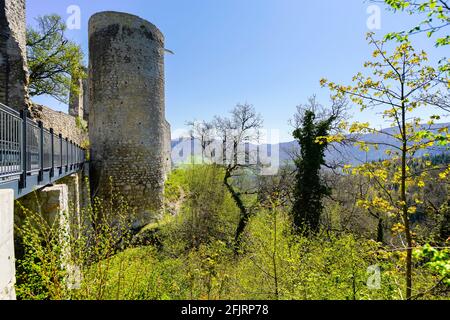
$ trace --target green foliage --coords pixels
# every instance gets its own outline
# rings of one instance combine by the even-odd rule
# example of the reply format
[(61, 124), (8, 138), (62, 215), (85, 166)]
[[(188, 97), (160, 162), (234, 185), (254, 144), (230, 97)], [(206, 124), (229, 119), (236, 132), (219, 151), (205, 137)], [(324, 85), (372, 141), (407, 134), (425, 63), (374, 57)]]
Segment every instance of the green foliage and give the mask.
[(16, 262), (17, 272), (17, 279), (16, 292), (18, 299), (34, 299), (38, 300), (51, 299), (63, 299), (67, 293), (64, 283), (65, 272), (62, 268), (60, 258), (67, 248), (60, 240), (60, 235), (56, 233), (58, 229), (56, 225), (56, 220), (52, 223), (43, 218), (40, 214), (23, 208), (26, 218), (21, 227), (17, 229), (23, 247), (24, 257)]
[(76, 127), (81, 130), (85, 133), (89, 132), (88, 131), (88, 124), (85, 120), (78, 116), (78, 117), (75, 118), (76, 123)]
[(67, 38), (65, 35), (66, 25), (64, 21), (60, 16), (54, 14), (38, 17), (37, 19), (38, 27), (35, 29), (31, 27), (27, 29), (27, 56), (30, 75), (29, 90), (31, 96), (37, 96), (47, 94), (64, 103), (68, 103), (70, 91), (74, 92), (75, 94), (79, 92), (79, 85), (77, 79), (81, 79), (86, 77), (83, 65), (83, 53), (80, 46)]
[[(341, 300), (358, 299), (399, 299), (396, 287), (391, 275), (383, 272), (380, 289), (376, 290), (367, 287), (368, 276), (367, 271), (369, 266), (377, 266), (381, 269), (391, 267), (378, 256), (379, 249), (378, 244), (372, 241), (357, 239), (351, 235), (326, 234), (322, 233), (312, 237), (296, 236), (290, 232), (290, 219), (284, 210), (276, 206), (253, 217), (251, 223), (249, 241), (246, 249), (247, 253), (240, 262), (238, 272), (238, 285), (242, 291), (248, 293), (244, 296), (251, 299), (312, 300), (321, 300), (336, 299)], [(399, 274), (395, 272), (394, 277), (398, 278)]]
[(111, 188), (110, 202), (95, 197), (89, 205), (79, 211), (70, 203), (70, 209), (59, 216), (49, 215), (42, 209), (40, 198), (36, 196), (37, 211), (24, 208), (18, 201), (17, 205), (23, 210), (19, 215), (22, 219), (16, 226), (16, 233), (21, 244), (23, 255), (18, 257), (17, 263), (18, 269), (16, 290), (18, 298), (26, 300), (45, 299), (59, 300), (83, 298), (102, 299), (107, 286), (107, 281), (110, 271), (110, 262), (116, 253), (130, 247), (132, 238), (131, 227), (134, 215), (134, 211), (117, 191)]
[[(412, 15), (424, 15), (425, 19), (416, 26), (407, 31), (389, 33), (385, 36), (386, 40), (395, 39), (399, 41), (408, 41), (408, 35), (420, 33), (426, 33), (428, 37), (432, 37), (436, 33), (450, 26), (450, 3), (446, 0), (422, 0), (418, 1), (400, 0), (385, 0), (385, 2), (389, 7), (395, 11), (405, 11)], [(448, 34), (436, 39), (436, 46), (450, 45), (450, 37)]]
[[(440, 90), (445, 90), (448, 83), (442, 80), (443, 72), (427, 65), (427, 54), (423, 51), (418, 53), (409, 41), (402, 43), (389, 53), (385, 49), (386, 41), (376, 41), (372, 32), (368, 34), (369, 43), (374, 46), (373, 61), (368, 61), (364, 65), (372, 75), (360, 72), (353, 77), (353, 85), (346, 86), (333, 83), (323, 79), (321, 83), (335, 93), (335, 98), (349, 97), (362, 111), (368, 109), (377, 109), (382, 116), (383, 120), (389, 122), (393, 131), (371, 128), (369, 123), (341, 124), (352, 134), (357, 136), (353, 141), (362, 151), (369, 152), (371, 148), (376, 150), (381, 146), (386, 147), (385, 153), (388, 157), (387, 161), (366, 163), (349, 170), (352, 166), (346, 166), (347, 172), (356, 175), (361, 175), (372, 180), (377, 192), (362, 194), (357, 204), (372, 213), (401, 217), (401, 221), (393, 227), (393, 232), (405, 234), (407, 255), (406, 264), (406, 276), (407, 280), (406, 295), (408, 299), (412, 297), (412, 251), (415, 244), (411, 217), (417, 213), (418, 205), (425, 203), (421, 190), (435, 181), (430, 176), (430, 171), (440, 171), (440, 179), (445, 180), (450, 169), (440, 166), (435, 166), (429, 161), (422, 162), (420, 170), (415, 170), (416, 153), (433, 146), (446, 146), (449, 142), (448, 126), (434, 131), (432, 127), (439, 116), (435, 114), (428, 119), (427, 126), (422, 125), (423, 119), (414, 116), (414, 112), (430, 106), (427, 101), (433, 100), (440, 95)], [(372, 140), (368, 141), (358, 138), (358, 134), (371, 133), (375, 135), (388, 137), (394, 143)], [(343, 136), (332, 136), (328, 141), (341, 141)]]
[(428, 244), (419, 249), (416, 249), (414, 253), (416, 258), (423, 261), (426, 261), (425, 266), (429, 268), (435, 272), (442, 279), (439, 281), (449, 286), (450, 286), (450, 248), (441, 249), (437, 249), (432, 247), (432, 246)]
[[(402, 272), (401, 267), (404, 257), (402, 253), (386, 251), (374, 241), (358, 239), (351, 235), (322, 234), (312, 237), (293, 236), (290, 230), (291, 226), (288, 213), (275, 205), (271, 208), (263, 209), (249, 221), (248, 230), (243, 247), (244, 253), (236, 258), (232, 247), (219, 240), (177, 253), (176, 255), (150, 247), (128, 249), (106, 260), (92, 266), (91, 273), (84, 278), (87, 286), (101, 288), (87, 278), (98, 273), (103, 274), (102, 294), (98, 295), (92, 290), (86, 292), (84, 299), (154, 299), (160, 300), (177, 299), (211, 300), (218, 299), (253, 299), (308, 300), (329, 299), (346, 300), (402, 299)], [(417, 287), (424, 290), (439, 277), (425, 266), (416, 268)], [(369, 266), (379, 267), (381, 271), (380, 289), (370, 288), (366, 284), (371, 275), (368, 271)], [(433, 299), (440, 297), (429, 291), (422, 298)]]
[(171, 235), (166, 237), (172, 242), (178, 243), (179, 247), (182, 243), (189, 248), (197, 248), (202, 244), (208, 243), (213, 239), (219, 240), (229, 243), (232, 238), (234, 229), (239, 215), (239, 211), (223, 184), (223, 179), (225, 171), (222, 167), (215, 165), (185, 165), (187, 166), (175, 170), (169, 177), (166, 183), (165, 191), (168, 213), (172, 218), (173, 222), (171, 228), (167, 228), (163, 231)]
[[(17, 227), (27, 253), (19, 259), (17, 292), (20, 299), (121, 299), (131, 300), (238, 299), (315, 299), (402, 299), (404, 252), (388, 250), (376, 242), (345, 233), (340, 234), (322, 230), (314, 236), (307, 237), (292, 235), (290, 211), (275, 194), (259, 206), (250, 220), (242, 241), (242, 252), (238, 257), (234, 253), (233, 232), (239, 212), (226, 190), (209, 192), (202, 188), (220, 188), (223, 169), (212, 166), (188, 166), (174, 171), (166, 183), (166, 197), (169, 202), (179, 202), (178, 210), (168, 212), (160, 222), (148, 226), (149, 230), (157, 230), (161, 245), (132, 246), (130, 209), (117, 192), (110, 203), (95, 198), (92, 205), (81, 212), (82, 228), (75, 233), (61, 233), (61, 228), (45, 219), (37, 212), (26, 211), (26, 222)], [(417, 256), (415, 274), (418, 298), (431, 299), (447, 298), (445, 291), (428, 290), (431, 284), (439, 282), (448, 263), (448, 252), (423, 251), (423, 255)], [(379, 289), (367, 287), (369, 267), (379, 267), (381, 272)], [(66, 265), (78, 266), (82, 273), (79, 286), (70, 287), (70, 274)], [(192, 226), (195, 219), (207, 223), (212, 222), (211, 226)], [(216, 217), (195, 215), (193, 213), (212, 212)], [(194, 197), (200, 197), (206, 204), (200, 204)], [(71, 225), (72, 231), (80, 224), (76, 223)], [(70, 210), (68, 218), (73, 217)]]
[(305, 231), (318, 232), (320, 217), (323, 210), (322, 199), (325, 195), (329, 195), (330, 191), (320, 178), (320, 169), (325, 163), (325, 151), (328, 144), (325, 138), (329, 135), (329, 131), (332, 123), (335, 119), (335, 115), (317, 122), (316, 115), (312, 110), (306, 110), (302, 122), (302, 127), (295, 130), (293, 134), (294, 138), (297, 139), (301, 149), (301, 156), (294, 160), (297, 168), (296, 175), (296, 183), (294, 191), (294, 202), (292, 211), (294, 227), (296, 231)]

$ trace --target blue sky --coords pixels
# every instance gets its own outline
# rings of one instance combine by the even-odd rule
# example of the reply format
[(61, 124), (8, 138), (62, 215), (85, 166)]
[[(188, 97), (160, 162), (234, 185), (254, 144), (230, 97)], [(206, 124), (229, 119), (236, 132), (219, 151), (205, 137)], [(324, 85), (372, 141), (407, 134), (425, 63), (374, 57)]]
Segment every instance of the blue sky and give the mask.
[[(81, 29), (68, 31), (67, 36), (80, 44), (87, 56), (88, 41), (87, 26), (89, 17), (95, 12), (110, 10), (132, 13), (152, 22), (165, 34), (166, 47), (176, 53), (166, 56), (166, 114), (173, 130), (184, 127), (186, 121), (196, 119), (209, 119), (218, 114), (225, 114), (237, 103), (252, 103), (263, 117), (266, 129), (279, 129), (283, 141), (291, 140), (288, 121), (295, 112), (297, 105), (306, 101), (309, 96), (316, 94), (323, 104), (327, 104), (329, 92), (325, 89), (320, 88), (319, 81), (323, 76), (339, 83), (348, 84), (354, 74), (362, 70), (362, 63), (369, 59), (372, 51), (364, 38), (368, 30), (366, 23), (369, 16), (367, 9), (370, 4), (362, 0), (331, 0), (315, 1), (293, 0), (145, 0), (124, 1), (115, 0), (27, 0), (27, 24), (32, 25), (36, 16), (52, 13), (68, 18), (67, 8), (71, 5), (78, 5), (81, 10)], [(417, 18), (404, 15), (395, 15), (382, 9), (380, 37), (388, 32), (406, 29), (417, 23)], [(429, 52), (433, 59), (444, 57), (445, 49), (435, 49), (432, 41), (423, 37), (415, 37), (415, 45)], [(358, 121), (369, 121), (376, 125), (382, 125), (371, 112), (360, 113), (356, 108), (352, 112)], [(36, 97), (35, 101), (65, 112), (68, 107), (46, 97)]]

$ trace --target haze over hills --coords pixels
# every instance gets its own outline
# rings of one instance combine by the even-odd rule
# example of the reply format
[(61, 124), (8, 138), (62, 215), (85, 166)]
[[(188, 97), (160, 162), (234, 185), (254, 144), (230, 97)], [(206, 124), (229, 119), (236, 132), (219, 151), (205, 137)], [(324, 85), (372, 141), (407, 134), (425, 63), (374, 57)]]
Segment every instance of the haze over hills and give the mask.
[[(386, 151), (390, 147), (383, 145), (379, 145), (378, 150), (371, 148), (369, 152), (365, 152), (358, 147), (351, 145), (347, 146), (333, 145), (326, 153), (327, 162), (340, 162), (354, 165), (362, 162), (371, 161), (375, 161), (388, 158)], [(295, 140), (278, 144), (261, 145), (261, 150), (267, 150), (267, 157), (274, 156), (278, 153), (280, 164), (292, 163), (293, 155), (298, 154), (300, 149), (298, 144)], [(187, 160), (186, 156), (192, 152), (189, 150), (194, 150), (193, 155), (196, 157), (201, 157), (201, 151), (200, 142), (196, 140), (193, 142), (188, 139), (174, 139), (172, 143), (173, 154), (183, 154), (182, 158)], [(398, 145), (398, 142), (392, 137), (382, 134), (366, 134), (361, 136), (364, 141), (371, 142), (385, 143), (389, 144)], [(448, 148), (443, 146), (435, 146), (418, 151), (415, 156), (420, 157), (426, 154), (435, 155), (449, 152)], [(433, 132), (444, 127), (450, 127), (450, 123), (433, 124)], [(395, 129), (390, 128), (381, 130), (388, 133), (395, 133)]]

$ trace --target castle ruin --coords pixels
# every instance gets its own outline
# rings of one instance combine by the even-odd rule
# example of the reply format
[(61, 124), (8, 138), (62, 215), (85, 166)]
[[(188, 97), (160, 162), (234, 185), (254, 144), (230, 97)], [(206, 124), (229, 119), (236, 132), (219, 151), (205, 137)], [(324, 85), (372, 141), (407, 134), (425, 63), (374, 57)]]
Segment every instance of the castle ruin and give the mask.
[(26, 56), (26, 31), (25, 8), (25, 0), (2, 0), (0, 7), (0, 103), (7, 105), (14, 109), (18, 110), (29, 109), (28, 87), (28, 70)]
[[(95, 196), (107, 200), (110, 191), (111, 181), (115, 191), (124, 196), (126, 202), (138, 212), (133, 226), (139, 228), (155, 220), (162, 209), (164, 183), (171, 166), (170, 126), (165, 117), (164, 78), (164, 36), (152, 23), (133, 15), (116, 12), (101, 12), (93, 15), (89, 21), (89, 79), (73, 79), (80, 83), (80, 90), (71, 94), (68, 114), (55, 111), (47, 107), (31, 103), (28, 96), (28, 74), (26, 56), (25, 0), (3, 0), (0, 5), (0, 102), (18, 111), (28, 109), (30, 118), (40, 121), (41, 131), (48, 129), (74, 146), (90, 145), (90, 159), (81, 170), (76, 166), (61, 166), (59, 170), (67, 172), (62, 178), (52, 179), (54, 167), (44, 168), (42, 159), (38, 179), (33, 172), (22, 171), (21, 177), (37, 183), (32, 186), (42, 202), (40, 209), (51, 208), (51, 216), (64, 215), (70, 202), (78, 211)], [(20, 221), (20, 213), (13, 203), (18, 199), (24, 207), (33, 209), (35, 196), (28, 185), (27, 195), (19, 196), (21, 187), (15, 187), (17, 181), (9, 179), (6, 186), (14, 186), (6, 190), (0, 181), (0, 299), (14, 299), (15, 268), (13, 226)], [(92, 195), (87, 195), (87, 186), (83, 184), (85, 174), (89, 175)], [(88, 130), (79, 127), (80, 118), (88, 122)], [(50, 159), (54, 161), (54, 143)], [(50, 212), (42, 212), (44, 217)]]

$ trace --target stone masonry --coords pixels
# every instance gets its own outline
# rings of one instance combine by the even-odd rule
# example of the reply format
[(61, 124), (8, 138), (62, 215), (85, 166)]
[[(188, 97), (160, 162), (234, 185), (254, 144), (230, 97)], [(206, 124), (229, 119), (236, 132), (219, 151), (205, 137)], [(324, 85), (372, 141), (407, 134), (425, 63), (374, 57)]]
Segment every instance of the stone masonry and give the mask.
[(83, 129), (80, 122), (74, 117), (65, 113), (58, 111), (53, 110), (45, 106), (33, 104), (31, 114), (33, 119), (42, 121), (45, 128), (53, 128), (55, 134), (62, 134), (63, 137), (66, 137), (74, 142), (81, 147), (85, 147), (88, 141), (88, 136), (87, 129)]
[(25, 0), (0, 0), (0, 102), (17, 110), (28, 109), (29, 105), (29, 100), (27, 88), (28, 84), (28, 71), (26, 59), (26, 34), (25, 11)]
[(138, 216), (135, 222), (135, 228), (152, 222), (162, 207), (163, 188), (166, 175), (170, 167), (170, 127), (165, 118), (164, 75), (164, 38), (162, 33), (151, 23), (133, 15), (115, 12), (100, 12), (91, 17), (89, 23), (89, 88), (90, 92), (89, 105), (89, 134), (91, 146), (91, 190), (102, 198), (108, 198), (110, 177), (119, 193), (125, 197), (129, 205), (136, 208)]
[(84, 101), (83, 97), (84, 97), (83, 79), (77, 79), (72, 81), (76, 81), (79, 88), (77, 93), (72, 91), (70, 92), (69, 103), (68, 114), (74, 117), (76, 117), (83, 118), (84, 108)]
[[(78, 92), (70, 92), (68, 113), (72, 116), (81, 119), (88, 121), (89, 112), (88, 103), (88, 78), (83, 78), (81, 79), (74, 79), (73, 81), (77, 84), (78, 88)], [(83, 68), (86, 74), (88, 72), (87, 68)]]
[(88, 80), (87, 78), (82, 80), (83, 99), (83, 119), (86, 121), (90, 120), (89, 119), (89, 87)]

